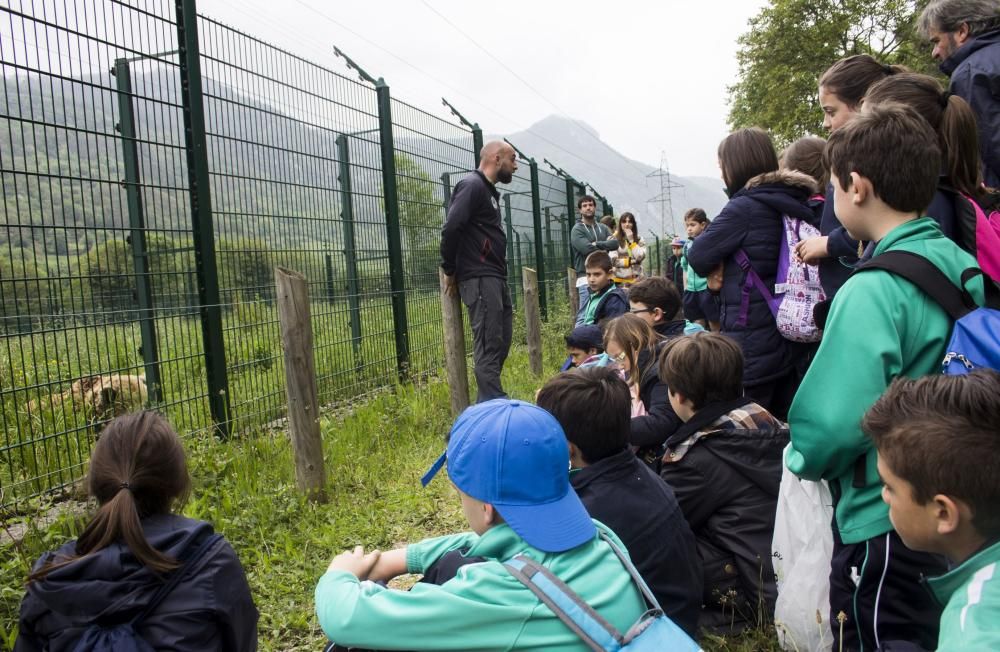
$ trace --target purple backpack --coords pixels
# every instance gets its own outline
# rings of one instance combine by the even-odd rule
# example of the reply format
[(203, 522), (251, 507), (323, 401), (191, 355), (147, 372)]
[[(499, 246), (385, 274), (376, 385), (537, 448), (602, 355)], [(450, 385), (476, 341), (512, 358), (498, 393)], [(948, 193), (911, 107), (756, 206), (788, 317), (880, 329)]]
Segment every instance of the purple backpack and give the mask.
[(782, 219), (782, 241), (780, 247), (775, 285), (773, 294), (753, 268), (746, 253), (741, 249), (734, 254), (734, 259), (745, 273), (739, 317), (736, 326), (746, 326), (749, 308), (749, 299), (751, 288), (756, 288), (764, 298), (774, 318), (780, 334), (787, 339), (798, 342), (815, 342), (821, 339), (821, 330), (817, 325), (813, 316), (814, 306), (827, 299), (820, 283), (818, 266), (804, 263), (795, 256), (794, 249), (800, 241), (820, 236), (820, 231), (805, 220), (784, 215)]

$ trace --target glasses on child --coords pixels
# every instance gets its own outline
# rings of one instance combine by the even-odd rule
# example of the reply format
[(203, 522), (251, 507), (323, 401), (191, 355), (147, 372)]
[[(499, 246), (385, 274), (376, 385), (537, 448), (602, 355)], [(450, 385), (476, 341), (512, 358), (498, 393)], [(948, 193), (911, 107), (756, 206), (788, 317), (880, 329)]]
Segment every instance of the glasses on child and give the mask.
[(625, 351), (621, 351), (617, 354), (610, 357), (616, 362), (624, 362), (627, 357)]

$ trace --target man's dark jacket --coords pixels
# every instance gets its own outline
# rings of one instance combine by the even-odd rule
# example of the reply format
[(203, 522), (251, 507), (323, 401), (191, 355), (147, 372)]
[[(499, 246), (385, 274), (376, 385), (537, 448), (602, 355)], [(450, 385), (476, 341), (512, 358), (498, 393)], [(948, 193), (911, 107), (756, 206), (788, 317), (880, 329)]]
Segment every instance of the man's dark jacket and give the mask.
[(442, 260), (441, 266), (445, 273), (455, 277), (458, 282), (471, 278), (489, 276), (503, 278), (507, 277), (506, 248), (507, 244), (499, 207), (499, 194), (494, 185), (478, 170), (457, 184), (452, 194), (442, 232), (440, 248)]
[[(21, 605), (19, 637), (15, 645), (15, 652), (73, 650), (79, 638), (92, 622), (110, 627), (131, 620), (142, 611), (161, 583), (148, 568), (138, 562), (121, 542), (110, 546), (51, 572), (43, 579), (30, 583)], [(242, 567), (229, 543), (221, 539), (185, 572), (185, 577), (144, 620), (137, 633), (148, 641), (154, 649), (175, 651), (212, 650), (240, 652), (257, 649), (257, 611), (253, 603)], [(141, 520), (145, 536), (153, 547), (175, 558), (212, 534), (212, 525), (176, 515), (154, 515)], [(36, 570), (53, 559), (61, 559), (74, 554), (75, 541), (67, 544), (54, 553), (47, 553), (33, 566)]]
[(764, 622), (768, 622), (777, 594), (774, 573), (770, 558), (778, 491), (782, 472), (782, 453), (790, 438), (787, 426), (744, 396), (730, 402), (708, 406), (700, 410), (669, 439), (660, 475), (670, 485), (695, 536), (704, 569), (704, 609), (701, 625), (717, 633), (728, 633), (756, 622), (758, 602), (762, 600), (765, 609)]
[(991, 187), (1000, 187), (1000, 30), (993, 30), (972, 38), (941, 63), (940, 70), (951, 78), (950, 91), (968, 101), (975, 114), (978, 127), (980, 150), (982, 158), (984, 182)]
[(610, 527), (624, 543), (635, 566), (668, 616), (689, 634), (695, 635), (702, 601), (702, 569), (694, 537), (669, 486), (627, 449), (571, 474), (571, 483), (591, 517)]

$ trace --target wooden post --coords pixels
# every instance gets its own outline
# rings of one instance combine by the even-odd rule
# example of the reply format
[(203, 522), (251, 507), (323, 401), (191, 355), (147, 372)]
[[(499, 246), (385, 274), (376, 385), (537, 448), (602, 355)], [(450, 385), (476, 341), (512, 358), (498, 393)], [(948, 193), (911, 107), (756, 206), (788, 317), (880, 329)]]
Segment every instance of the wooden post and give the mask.
[(452, 414), (455, 418), (470, 404), (467, 368), (465, 341), (461, 302), (456, 289), (455, 296), (449, 296), (445, 291), (445, 274), (439, 267), (439, 278), (441, 290), (442, 320), (446, 367)]
[(524, 306), (526, 326), (526, 336), (530, 367), (533, 374), (540, 377), (543, 371), (541, 327), (537, 274), (535, 270), (524, 266), (522, 270), (524, 297)]
[(574, 324), (580, 308), (579, 303), (579, 294), (576, 287), (577, 274), (575, 268), (568, 267), (566, 271), (567, 277), (567, 284), (569, 296), (570, 313), (570, 321)]
[(285, 373), (289, 431), (294, 451), (296, 480), (298, 488), (309, 495), (311, 500), (325, 500), (325, 473), (319, 419), (313, 343), (307, 282), (303, 274), (280, 267), (275, 267), (275, 277)]

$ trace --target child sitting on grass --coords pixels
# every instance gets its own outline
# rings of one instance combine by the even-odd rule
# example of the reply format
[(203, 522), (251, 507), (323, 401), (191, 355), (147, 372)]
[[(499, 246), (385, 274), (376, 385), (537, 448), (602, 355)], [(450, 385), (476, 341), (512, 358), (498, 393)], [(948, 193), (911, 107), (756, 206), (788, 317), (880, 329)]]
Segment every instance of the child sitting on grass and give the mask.
[(624, 291), (614, 286), (612, 275), (612, 260), (606, 251), (595, 251), (587, 256), (585, 263), (586, 275), (589, 292), (589, 299), (583, 310), (583, 324), (592, 324), (603, 325), (603, 323), (628, 311), (628, 300)]
[(667, 278), (656, 276), (649, 276), (636, 281), (629, 290), (628, 296), (631, 314), (638, 316), (648, 323), (660, 337), (667, 339), (704, 330), (703, 326), (686, 320), (682, 311), (682, 299), (676, 286)]
[(866, 414), (862, 428), (871, 437), (878, 452), (877, 467), (882, 483), (882, 498), (888, 506), (890, 521), (905, 545), (911, 549), (944, 555), (954, 564), (947, 574), (926, 580), (932, 593), (945, 607), (941, 617), (937, 651), (1000, 650), (1000, 573), (996, 572), (1000, 554), (1000, 396), (1000, 373), (982, 368), (965, 376), (932, 375), (915, 380), (898, 378)]
[(694, 537), (669, 486), (633, 454), (628, 446), (630, 398), (628, 387), (613, 369), (595, 367), (575, 370), (557, 376), (546, 383), (537, 396), (537, 404), (552, 414), (559, 422), (569, 443), (571, 472), (570, 481), (590, 515), (616, 532), (625, 545), (632, 560), (666, 614), (692, 636), (696, 635), (702, 596), (702, 572)]
[(782, 450), (789, 440), (787, 426), (743, 394), (743, 354), (738, 344), (722, 334), (702, 333), (670, 340), (660, 355), (659, 374), (669, 388), (670, 403), (684, 424), (667, 440), (660, 476), (671, 486), (695, 536), (704, 569), (704, 604), (700, 626), (717, 634), (729, 634), (771, 622), (777, 593), (771, 558), (771, 544), (781, 473)]
[(572, 368), (577, 368), (589, 362), (593, 362), (598, 356), (604, 352), (603, 337), (599, 327), (592, 325), (585, 325), (574, 328), (572, 332), (565, 336), (567, 359), (560, 371), (565, 371)]
[[(646, 609), (644, 598), (601, 531), (620, 548), (624, 546), (613, 532), (591, 519), (570, 484), (567, 469), (570, 453), (563, 431), (554, 417), (540, 408), (520, 401), (496, 399), (467, 408), (456, 421), (450, 433), (447, 450), (423, 479), (426, 484), (447, 460), (448, 474), (460, 497), (463, 512), (472, 531), (428, 539), (393, 551), (365, 553), (360, 546), (335, 557), (315, 589), (316, 614), (325, 634), (340, 645), (378, 649), (459, 650), (586, 650), (580, 638), (502, 565), (521, 553), (541, 564), (570, 587), (619, 631), (626, 631)], [(462, 566), (455, 577), (439, 585), (419, 583), (409, 591), (390, 590), (375, 583), (406, 573), (420, 573), (445, 554), (463, 548), (486, 561)]]

